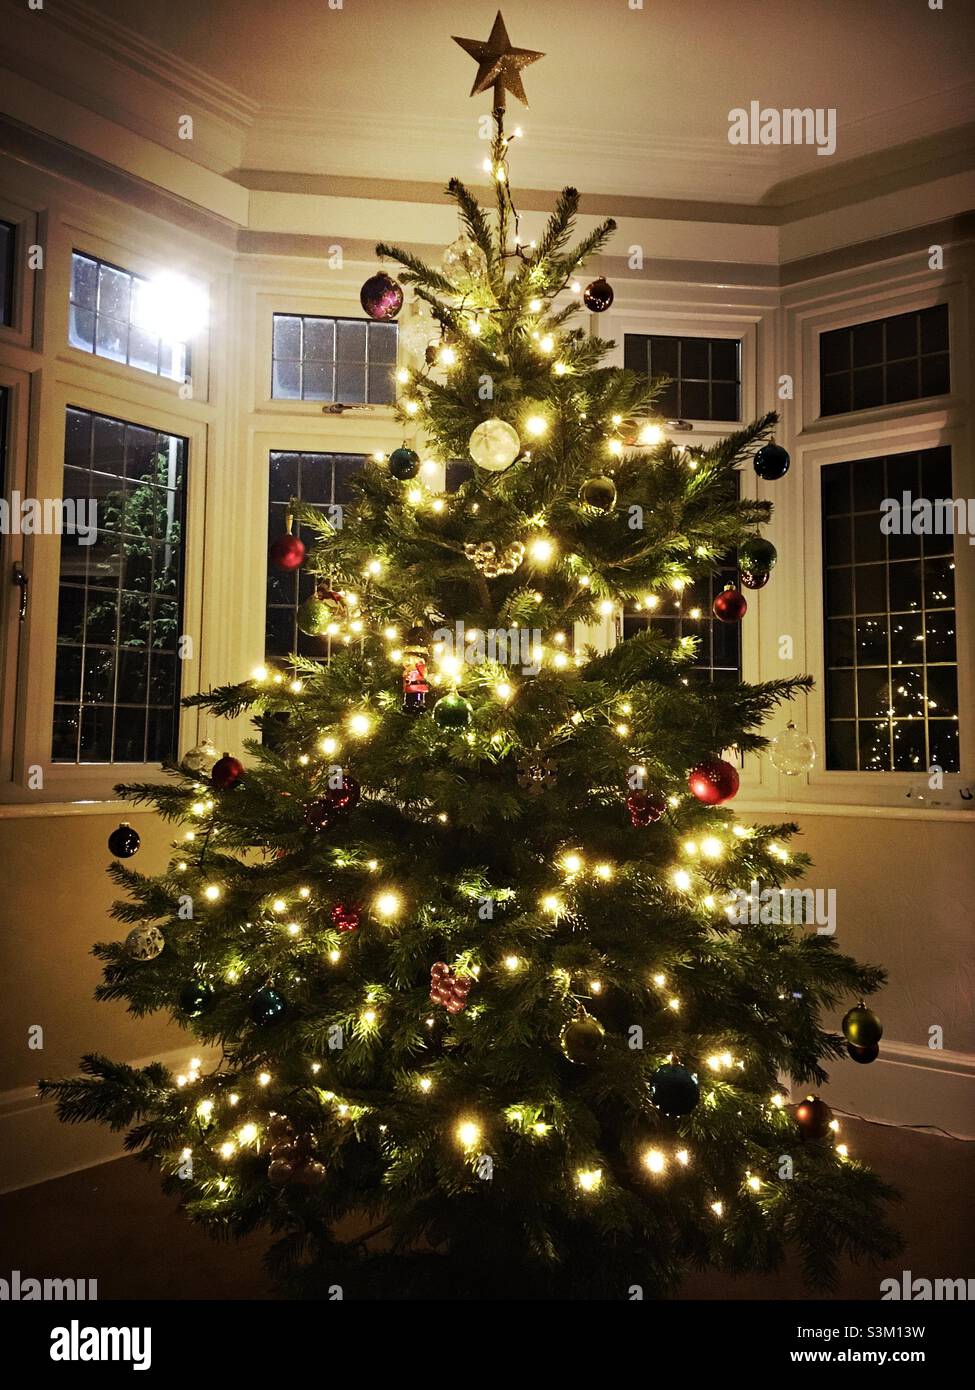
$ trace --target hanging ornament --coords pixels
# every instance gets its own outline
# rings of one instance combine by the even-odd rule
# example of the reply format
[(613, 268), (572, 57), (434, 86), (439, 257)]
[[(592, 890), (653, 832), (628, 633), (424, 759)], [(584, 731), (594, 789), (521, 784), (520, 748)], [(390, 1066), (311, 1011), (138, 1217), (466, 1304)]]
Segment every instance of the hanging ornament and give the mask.
[(286, 1008), (286, 1000), (277, 990), (265, 985), (252, 996), (249, 1007), (250, 1016), (257, 1026), (265, 1026), (271, 1024), (283, 1014)]
[(859, 1064), (870, 1064), (879, 1058), (879, 1045), (875, 1044), (871, 1046), (860, 1046), (847, 1042), (846, 1049), (850, 1058)]
[(605, 278), (601, 277), (588, 284), (583, 293), (583, 299), (586, 306), (591, 312), (598, 313), (604, 312), (612, 305), (614, 298), (614, 292), (611, 286)]
[(122, 822), (108, 837), (108, 849), (115, 857), (125, 859), (132, 857), (139, 850), (141, 839), (137, 831), (126, 822)]
[(579, 1013), (563, 1027), (560, 1037), (560, 1042), (563, 1053), (572, 1062), (579, 1065), (588, 1065), (596, 1061), (603, 1047), (605, 1040), (605, 1030), (598, 1020), (580, 1008)]
[(213, 987), (208, 981), (196, 980), (187, 983), (180, 989), (178, 997), (178, 1006), (181, 1012), (192, 1018), (198, 1018), (210, 1012), (216, 1004), (216, 993)]
[(490, 472), (499, 472), (509, 468), (521, 452), (521, 443), (516, 430), (505, 421), (498, 418), (491, 418), (477, 425), (469, 437), (469, 451), (476, 465)]
[(433, 317), (425, 301), (417, 299), (413, 303), (409, 313), (398, 327), (398, 341), (403, 350), (415, 359), (424, 358), (427, 349), (439, 335), (439, 326)]
[(471, 720), (473, 713), (473, 708), (470, 702), (456, 690), (450, 692), (437, 701), (433, 709), (433, 718), (438, 727), (445, 729), (458, 729), (467, 727)]
[(420, 468), (420, 459), (418, 453), (411, 448), (404, 445), (393, 450), (389, 457), (388, 464), (390, 474), (399, 481), (406, 481), (415, 478)]
[(788, 471), (791, 461), (790, 456), (786, 450), (774, 442), (770, 442), (756, 452), (753, 462), (756, 474), (764, 480), (773, 481), (780, 479)]
[(466, 543), (464, 547), (465, 554), (472, 562), (477, 570), (489, 578), (496, 578), (502, 574), (513, 574), (524, 560), (526, 546), (521, 542), (515, 542), (507, 546), (500, 552), (493, 542), (485, 541), (476, 543)]
[(626, 797), (625, 804), (630, 815), (632, 826), (637, 827), (645, 827), (659, 820), (666, 809), (666, 803), (664, 798), (655, 793), (637, 790), (632, 792)]
[(203, 776), (209, 776), (220, 755), (218, 751), (208, 738), (204, 738), (202, 742), (185, 754), (183, 761), (190, 771)]
[(450, 966), (443, 962), (436, 962), (431, 969), (430, 998), (432, 1002), (442, 1004), (451, 1015), (465, 1010), (473, 979), (468, 976), (458, 976)]
[(767, 574), (773, 569), (777, 561), (777, 551), (770, 542), (759, 536), (751, 536), (738, 549), (738, 561), (740, 570), (749, 574)]
[(732, 585), (728, 585), (715, 597), (712, 611), (719, 620), (725, 623), (735, 623), (741, 621), (747, 611), (747, 602), (743, 595)]
[(318, 1185), (326, 1177), (326, 1168), (314, 1158), (314, 1138), (309, 1132), (297, 1134), (285, 1116), (274, 1116), (269, 1126), (268, 1133), (273, 1142), (267, 1174), (269, 1182), (275, 1186), (285, 1186), (293, 1183), (301, 1185)]
[(807, 735), (798, 731), (794, 723), (790, 720), (785, 730), (772, 739), (769, 751), (770, 761), (782, 773), (789, 776), (798, 776), (809, 772), (815, 763), (816, 747), (812, 739)]
[(320, 636), (324, 634), (329, 623), (343, 620), (347, 615), (344, 597), (339, 593), (319, 584), (314, 592), (297, 609), (297, 625), (302, 632), (312, 636)]
[(361, 913), (360, 908), (356, 905), (346, 905), (338, 902), (331, 910), (331, 919), (334, 927), (341, 932), (354, 932), (359, 929)]
[(304, 816), (305, 823), (317, 834), (329, 829), (335, 820), (335, 810), (322, 799), (315, 799), (305, 807)]
[(688, 774), (688, 786), (695, 797), (705, 804), (716, 805), (735, 796), (739, 788), (739, 775), (735, 767), (723, 759), (708, 759), (699, 764)]
[(819, 1098), (810, 1094), (795, 1108), (795, 1119), (804, 1140), (820, 1140), (828, 1134), (832, 1117), (831, 1109)]
[(137, 927), (128, 933), (125, 940), (125, 949), (130, 958), (140, 961), (149, 961), (159, 956), (165, 947), (165, 939), (161, 930), (157, 926), (147, 926)]
[(306, 822), (316, 833), (328, 828), (337, 817), (354, 809), (358, 804), (361, 797), (361, 788), (359, 782), (344, 771), (338, 785), (328, 787), (306, 806), (304, 816)]
[(883, 1034), (883, 1025), (876, 1013), (870, 1009), (861, 1001), (858, 1005), (848, 1011), (842, 1021), (842, 1030), (847, 1042), (861, 1048), (869, 1048), (879, 1044)]
[(698, 1104), (700, 1092), (696, 1076), (683, 1066), (676, 1063), (667, 1063), (656, 1069), (651, 1079), (651, 1098), (655, 1106), (668, 1116), (682, 1116), (690, 1113)]
[(407, 632), (403, 647), (402, 711), (413, 716), (425, 712), (429, 688), (426, 672), (429, 642), (429, 633), (421, 626), (414, 626)]
[(516, 776), (518, 785), (530, 795), (537, 796), (554, 787), (557, 782), (557, 771), (555, 761), (537, 751), (519, 759), (516, 765)]
[(617, 489), (613, 479), (605, 475), (598, 475), (583, 482), (579, 492), (579, 498), (585, 504), (603, 512), (608, 512), (615, 506), (617, 498)]
[(217, 790), (230, 790), (238, 784), (244, 773), (244, 765), (236, 758), (226, 753), (214, 764), (211, 773), (211, 783)]
[(740, 574), (740, 581), (742, 586), (751, 590), (756, 590), (764, 588), (769, 582), (770, 576), (770, 572), (750, 572), (742, 570)]
[(366, 314), (373, 320), (394, 320), (403, 305), (403, 291), (400, 285), (385, 272), (381, 271), (366, 279), (360, 290), (360, 303)]
[(291, 534), (290, 530), (283, 535), (275, 539), (271, 544), (269, 550), (269, 560), (277, 568), (286, 572), (294, 571), (300, 567), (306, 557), (306, 546), (299, 536)]
[(488, 263), (484, 251), (473, 240), (462, 234), (445, 249), (441, 262), (441, 272), (457, 289), (468, 289), (472, 286), (486, 281), (488, 272)]

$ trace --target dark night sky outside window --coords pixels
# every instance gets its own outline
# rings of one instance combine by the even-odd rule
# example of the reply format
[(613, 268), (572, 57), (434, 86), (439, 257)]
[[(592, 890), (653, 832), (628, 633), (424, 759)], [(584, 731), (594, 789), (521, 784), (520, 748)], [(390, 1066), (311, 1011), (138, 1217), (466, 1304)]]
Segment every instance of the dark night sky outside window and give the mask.
[(739, 339), (633, 334), (625, 334), (624, 339), (624, 367), (653, 379), (665, 377), (671, 380), (657, 400), (656, 409), (667, 418), (732, 421), (740, 420), (741, 344)]
[(16, 235), (16, 228), (11, 224), (0, 220), (0, 325), (8, 326), (13, 323), (14, 264)]
[(71, 763), (157, 762), (176, 756), (181, 672), (177, 648), (182, 630), (183, 551), (187, 441), (183, 438), (71, 406), (67, 409), (63, 497), (97, 501), (97, 538), (91, 546), (80, 546), (77, 535), (62, 535), (52, 760)]
[(951, 535), (884, 535), (880, 528), (882, 499), (900, 499), (903, 492), (933, 500), (952, 497), (950, 448), (939, 448), (829, 465), (822, 470), (822, 490), (826, 635), (827, 770), (924, 771), (935, 763), (945, 771), (959, 770), (954, 541)]
[(820, 334), (820, 414), (825, 417), (944, 394), (950, 390), (948, 305), (942, 305), (833, 330)]

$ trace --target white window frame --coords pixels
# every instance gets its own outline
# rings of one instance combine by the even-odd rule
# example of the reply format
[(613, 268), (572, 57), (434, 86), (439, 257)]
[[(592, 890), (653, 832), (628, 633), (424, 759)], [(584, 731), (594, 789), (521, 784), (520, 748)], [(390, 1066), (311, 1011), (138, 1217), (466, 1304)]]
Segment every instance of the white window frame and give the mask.
[(38, 274), (28, 268), (27, 257), (28, 247), (39, 244), (41, 218), (36, 211), (0, 194), (0, 220), (14, 226), (14, 249), (12, 322), (8, 325), (0, 324), (0, 346), (28, 348), (33, 346), (34, 310)]

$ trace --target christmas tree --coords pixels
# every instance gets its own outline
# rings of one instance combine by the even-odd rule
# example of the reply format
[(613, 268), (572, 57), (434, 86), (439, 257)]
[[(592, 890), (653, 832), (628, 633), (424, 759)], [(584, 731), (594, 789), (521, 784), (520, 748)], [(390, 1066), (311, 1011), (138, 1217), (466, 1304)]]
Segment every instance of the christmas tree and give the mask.
[[(462, 231), (436, 269), (395, 245), (376, 248), (400, 273), (377, 272), (362, 288), (363, 307), (374, 319), (396, 318), (407, 288), (420, 365), (399, 371), (403, 446), (366, 464), (341, 522), (294, 504), (311, 548), (289, 534), (272, 546), (272, 563), (309, 566), (319, 584), (299, 622), (330, 640), (327, 662), (304, 659), (188, 700), (214, 716), (254, 718), (244, 763), (201, 745), (174, 768), (171, 783), (121, 786), (119, 795), (191, 826), (160, 877), (112, 865), (128, 939), (94, 947), (106, 966), (99, 995), (139, 1014), (165, 1009), (222, 1059), (179, 1076), (87, 1056), (81, 1079), (42, 1083), (66, 1121), (94, 1119), (128, 1130), (127, 1147), (154, 1164), (189, 1216), (220, 1237), (267, 1228), (272, 1272), (308, 1293), (337, 1284), (359, 1293), (596, 1297), (671, 1293), (689, 1266), (773, 1270), (794, 1246), (813, 1284), (829, 1287), (839, 1256), (886, 1257), (898, 1247), (882, 1210), (892, 1191), (839, 1146), (826, 1104), (807, 1091), (846, 1050), (875, 1056), (880, 1023), (861, 1003), (884, 975), (840, 953), (831, 937), (786, 924), (736, 919), (736, 887), (779, 888), (808, 862), (787, 847), (796, 826), (738, 824), (723, 806), (738, 790), (734, 756), (759, 753), (769, 712), (809, 687), (804, 676), (757, 685), (708, 683), (696, 664), (696, 639), (645, 629), (600, 653), (575, 640), (582, 626), (672, 600), (737, 550), (746, 587), (762, 588), (776, 555), (758, 533), (770, 505), (738, 498), (736, 471), (751, 458), (772, 477), (788, 465), (768, 415), (709, 448), (678, 446), (653, 408), (661, 385), (602, 363), (612, 345), (570, 324), (581, 303), (597, 314), (613, 300), (607, 280), (576, 281), (615, 231), (609, 220), (572, 244), (579, 194), (565, 188), (538, 239), (524, 244), (510, 186), (504, 97), (537, 54), (511, 48), (499, 18), (488, 44), (459, 41), (481, 64), (475, 90), (494, 89), (493, 213), (452, 180)], [(439, 491), (421, 460), (473, 460), (455, 491)], [(715, 621), (741, 622), (745, 596), (730, 588), (715, 599)], [(823, 1019), (846, 999), (854, 1004), (841, 1037)], [(130, 856), (139, 839), (120, 827), (111, 847)], [(808, 743), (796, 735), (781, 756), (807, 757)]]

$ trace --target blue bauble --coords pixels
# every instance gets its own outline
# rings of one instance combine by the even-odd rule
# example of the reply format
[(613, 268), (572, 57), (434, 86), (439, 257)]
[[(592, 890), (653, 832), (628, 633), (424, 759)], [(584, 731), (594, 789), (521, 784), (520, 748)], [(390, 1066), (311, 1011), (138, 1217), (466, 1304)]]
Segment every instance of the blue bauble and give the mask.
[(192, 981), (181, 988), (178, 998), (178, 1004), (181, 1011), (191, 1018), (198, 1018), (209, 1012), (214, 1006), (216, 1002), (216, 995), (212, 985), (205, 981)]
[(388, 465), (391, 475), (398, 480), (407, 481), (415, 477), (420, 470), (420, 458), (416, 451), (406, 446), (402, 446), (392, 451), (389, 457)]
[(263, 987), (252, 998), (250, 1004), (250, 1014), (254, 1022), (260, 1026), (265, 1026), (272, 1023), (281, 1017), (287, 1006), (284, 997), (271, 987)]
[(680, 1064), (664, 1064), (655, 1071), (651, 1080), (651, 1097), (654, 1103), (665, 1115), (680, 1116), (690, 1113), (698, 1104), (700, 1092), (696, 1077)]
[(789, 453), (783, 448), (772, 441), (757, 451), (753, 460), (755, 472), (765, 481), (774, 481), (780, 479), (788, 471), (791, 461)]

